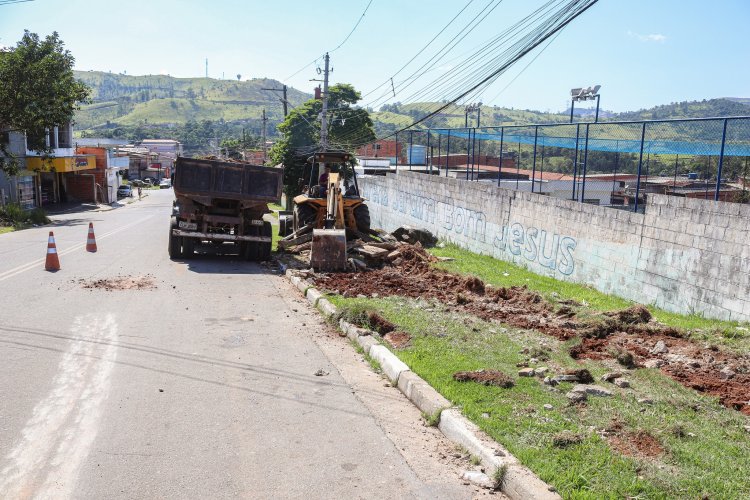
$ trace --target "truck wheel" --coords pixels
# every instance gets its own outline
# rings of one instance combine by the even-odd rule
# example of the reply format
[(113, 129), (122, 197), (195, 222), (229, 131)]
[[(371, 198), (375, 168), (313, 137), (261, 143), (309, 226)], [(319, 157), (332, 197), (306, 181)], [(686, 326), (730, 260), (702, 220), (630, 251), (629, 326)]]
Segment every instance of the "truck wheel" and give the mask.
[(186, 259), (192, 258), (194, 255), (195, 240), (193, 238), (181, 237), (182, 243), (182, 257)]
[[(259, 242), (253, 241), (247, 241), (243, 243), (243, 259), (250, 261), (257, 261), (259, 256)], [(257, 226), (251, 226), (247, 225), (244, 234), (248, 236), (257, 236), (259, 232)]]
[(357, 225), (357, 229), (361, 232), (366, 234), (370, 232), (371, 224), (370, 214), (368, 206), (364, 204), (361, 204), (354, 209), (353, 214)]
[[(272, 246), (272, 241), (267, 242), (258, 242), (259, 252), (259, 260), (265, 261), (270, 260), (271, 256)], [(262, 232), (262, 236), (272, 238), (273, 234), (273, 229), (271, 223), (267, 221), (264, 221)]]
[(175, 259), (180, 257), (181, 255), (180, 237), (174, 236), (172, 230), (177, 228), (177, 222), (175, 217), (172, 217), (171, 220), (169, 234), (168, 252), (170, 259)]
[(317, 218), (317, 213), (316, 209), (308, 204), (304, 204), (300, 205), (295, 205), (293, 210), (294, 224), (294, 231), (297, 231), (309, 223), (313, 221)]

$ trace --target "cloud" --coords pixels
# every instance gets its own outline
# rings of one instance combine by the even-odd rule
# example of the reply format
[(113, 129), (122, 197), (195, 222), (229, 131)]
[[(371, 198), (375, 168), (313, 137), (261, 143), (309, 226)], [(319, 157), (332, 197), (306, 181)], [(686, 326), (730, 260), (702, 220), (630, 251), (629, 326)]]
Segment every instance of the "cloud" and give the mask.
[(662, 43), (666, 41), (667, 37), (662, 34), (639, 34), (628, 30), (627, 35), (633, 38), (635, 38), (642, 42), (655, 42)]

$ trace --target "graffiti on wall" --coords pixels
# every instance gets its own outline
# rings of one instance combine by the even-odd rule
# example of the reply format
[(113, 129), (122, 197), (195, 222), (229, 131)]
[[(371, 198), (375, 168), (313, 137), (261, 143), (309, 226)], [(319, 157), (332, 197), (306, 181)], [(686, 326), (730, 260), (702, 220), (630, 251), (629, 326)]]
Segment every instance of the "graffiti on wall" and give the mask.
[(479, 243), (491, 243), (496, 252), (504, 252), (514, 256), (522, 257), (528, 261), (558, 272), (564, 275), (571, 275), (575, 269), (573, 253), (577, 245), (576, 239), (533, 227), (526, 228), (518, 222), (500, 227), (494, 239), (487, 233), (493, 225), (488, 223), (486, 214), (458, 205), (451, 199), (444, 203), (422, 194), (395, 189), (390, 190), (385, 186), (373, 183), (367, 185), (363, 192), (369, 203), (389, 207), (394, 211), (424, 223), (440, 237), (441, 229), (449, 234), (460, 236)]
[(537, 263), (542, 266), (559, 272), (564, 275), (571, 275), (575, 269), (575, 263), (573, 257), (573, 253), (578, 243), (573, 237), (551, 234), (545, 230), (534, 227), (525, 228), (522, 224), (516, 222), (508, 226), (504, 226), (499, 230), (492, 245), (499, 251), (507, 252), (515, 256), (521, 256), (528, 261)]

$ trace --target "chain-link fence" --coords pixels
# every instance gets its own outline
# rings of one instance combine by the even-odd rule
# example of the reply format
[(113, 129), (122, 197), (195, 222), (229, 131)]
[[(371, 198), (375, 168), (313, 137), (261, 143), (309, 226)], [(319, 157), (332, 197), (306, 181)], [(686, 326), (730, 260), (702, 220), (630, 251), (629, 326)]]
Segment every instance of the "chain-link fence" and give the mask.
[(540, 125), (446, 129), (412, 130), (400, 133), (397, 140), (403, 151), (398, 168), (482, 182), (492, 182), (502, 187), (528, 191), (571, 200), (637, 211), (643, 209), (645, 197), (648, 193), (743, 203), (750, 203), (750, 117), (628, 122), (573, 123)]

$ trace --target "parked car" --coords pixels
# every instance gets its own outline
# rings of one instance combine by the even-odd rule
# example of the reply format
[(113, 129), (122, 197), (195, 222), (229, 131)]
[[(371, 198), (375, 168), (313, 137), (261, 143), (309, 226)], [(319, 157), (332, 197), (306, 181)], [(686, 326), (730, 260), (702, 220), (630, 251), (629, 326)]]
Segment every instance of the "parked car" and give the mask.
[(167, 178), (165, 178), (161, 180), (159, 184), (160, 189), (167, 189), (171, 188), (171, 180)]
[(132, 179), (129, 181), (131, 186), (135, 187), (139, 187), (144, 185), (144, 183), (142, 180), (138, 179)]
[(156, 180), (155, 178), (147, 177), (143, 179), (142, 179), (146, 187), (148, 187), (156, 185)]
[(133, 190), (131, 186), (129, 185), (120, 185), (117, 190), (117, 194), (118, 198), (129, 197), (133, 197)]

